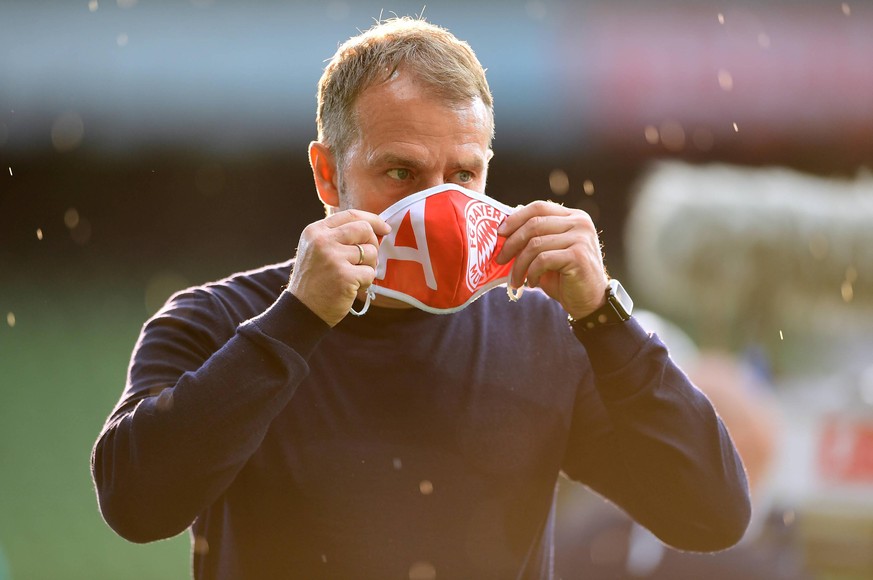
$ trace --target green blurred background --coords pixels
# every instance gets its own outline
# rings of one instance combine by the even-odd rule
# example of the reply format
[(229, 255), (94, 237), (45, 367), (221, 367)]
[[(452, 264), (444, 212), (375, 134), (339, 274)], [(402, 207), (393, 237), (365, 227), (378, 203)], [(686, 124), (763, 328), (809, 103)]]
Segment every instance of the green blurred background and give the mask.
[[(174, 290), (293, 256), (300, 229), (321, 215), (304, 151), (314, 136), (315, 86), (324, 63), (339, 43), (381, 15), (421, 13), (424, 5), (408, 2), (262, 2), (254, 6), (234, 0), (34, 2), (3, 0), (0, 11), (0, 579), (181, 579), (189, 575), (188, 536), (139, 547), (117, 537), (100, 519), (89, 471), (90, 448), (123, 387), (129, 354), (142, 324)], [(428, 2), (424, 15), (470, 42), (487, 68), (495, 97), (497, 136), (488, 192), (510, 205), (548, 197), (590, 212), (601, 230), (612, 275), (624, 277), (624, 224), (636, 184), (651, 162), (668, 158), (695, 164), (718, 161), (750, 167), (780, 165), (823, 176), (850, 176), (873, 163), (872, 9), (868, 4), (829, 2), (670, 2), (656, 8), (636, 2), (470, 1)], [(779, 328), (758, 329), (773, 337)]]
[(123, 381), (127, 358), (143, 315), (141, 290), (121, 280), (95, 280), (91, 283), (55, 281), (48, 287), (22, 280), (8, 286), (4, 280), (3, 300), (15, 314), (15, 327), (5, 324), (0, 334), (4, 390), (0, 418), (0, 436), (3, 464), (0, 476), (0, 538), (14, 575), (0, 577), (44, 579), (141, 578), (183, 578), (188, 567), (188, 542), (185, 536), (146, 546), (131, 545), (117, 536), (104, 524), (97, 512), (88, 464), (89, 448)]

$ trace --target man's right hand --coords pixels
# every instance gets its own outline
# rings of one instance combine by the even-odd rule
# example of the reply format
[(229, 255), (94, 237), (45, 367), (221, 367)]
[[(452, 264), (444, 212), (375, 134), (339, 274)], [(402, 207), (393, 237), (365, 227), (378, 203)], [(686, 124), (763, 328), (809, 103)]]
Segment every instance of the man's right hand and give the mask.
[(348, 314), (356, 296), (362, 298), (374, 279), (379, 245), (378, 236), (390, 234), (391, 227), (375, 214), (360, 210), (350, 209), (335, 213), (306, 227), (302, 232), (298, 246), (296, 260), (287, 289), (332, 328)]

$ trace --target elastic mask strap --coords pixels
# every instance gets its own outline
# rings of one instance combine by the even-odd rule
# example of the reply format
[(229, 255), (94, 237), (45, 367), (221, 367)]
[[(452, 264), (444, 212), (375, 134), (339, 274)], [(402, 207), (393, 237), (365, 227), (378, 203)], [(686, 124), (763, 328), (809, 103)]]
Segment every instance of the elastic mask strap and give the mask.
[(371, 286), (367, 291), (364, 305), (360, 311), (356, 311), (353, 306), (350, 309), (350, 313), (356, 316), (361, 316), (365, 314), (368, 310), (371, 300), (375, 298), (375, 293)]
[(512, 302), (517, 302), (521, 297), (525, 288), (522, 286), (518, 288), (513, 288), (509, 285), (507, 285), (507, 294), (509, 298)]

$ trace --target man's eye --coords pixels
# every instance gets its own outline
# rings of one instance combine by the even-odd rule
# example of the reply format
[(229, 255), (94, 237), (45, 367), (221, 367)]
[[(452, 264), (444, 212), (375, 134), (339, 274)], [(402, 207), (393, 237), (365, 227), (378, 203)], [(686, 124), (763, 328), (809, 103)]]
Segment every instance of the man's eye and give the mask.
[(459, 182), (464, 183), (470, 183), (473, 179), (473, 174), (469, 171), (460, 171), (457, 175)]
[(393, 179), (402, 181), (411, 178), (411, 171), (407, 169), (403, 168), (396, 168), (388, 170), (387, 175)]

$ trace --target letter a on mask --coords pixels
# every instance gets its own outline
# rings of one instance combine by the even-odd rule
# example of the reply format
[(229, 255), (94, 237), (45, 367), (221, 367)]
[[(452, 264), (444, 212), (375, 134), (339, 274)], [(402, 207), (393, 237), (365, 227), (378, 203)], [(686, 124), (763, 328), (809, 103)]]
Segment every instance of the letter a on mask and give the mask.
[[(424, 217), (425, 203), (411, 204), (406, 211), (400, 210), (387, 221), (393, 230), (381, 240), (379, 251), (379, 263), (377, 268), (376, 279), (385, 279), (387, 264), (389, 260), (407, 261), (420, 264), (422, 269), (426, 286), (434, 291), (438, 289), (428, 249)], [(397, 237), (399, 232), (405, 232), (404, 226), (410, 227), (413, 235), (413, 245), (398, 245)]]

